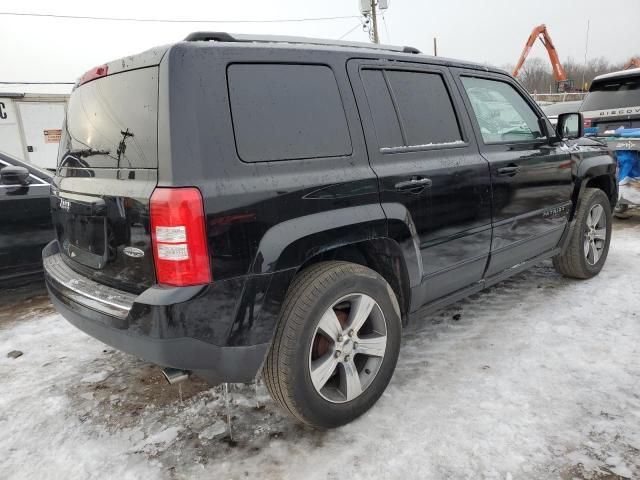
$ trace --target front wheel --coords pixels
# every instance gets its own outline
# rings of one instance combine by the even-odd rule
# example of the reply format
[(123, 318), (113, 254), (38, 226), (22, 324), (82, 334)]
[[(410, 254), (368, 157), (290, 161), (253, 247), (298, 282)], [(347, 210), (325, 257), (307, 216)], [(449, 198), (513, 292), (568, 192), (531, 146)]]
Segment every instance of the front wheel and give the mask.
[(324, 428), (335, 427), (348, 423), (364, 413), (378, 400), (391, 379), (399, 353), (401, 333), (400, 311), (395, 294), (387, 282), (375, 272), (363, 266), (346, 262), (332, 261), (315, 264), (301, 272), (294, 280), (286, 296), (275, 337), (263, 369), (265, 383), (273, 399), (289, 413), (307, 425)]
[(564, 252), (553, 259), (554, 266), (558, 272), (568, 277), (582, 279), (588, 279), (598, 274), (605, 263), (609, 248), (611, 238), (612, 218), (612, 213), (608, 197), (602, 190), (594, 188), (586, 188), (581, 203), (576, 213), (575, 222), (570, 233), (569, 244)]

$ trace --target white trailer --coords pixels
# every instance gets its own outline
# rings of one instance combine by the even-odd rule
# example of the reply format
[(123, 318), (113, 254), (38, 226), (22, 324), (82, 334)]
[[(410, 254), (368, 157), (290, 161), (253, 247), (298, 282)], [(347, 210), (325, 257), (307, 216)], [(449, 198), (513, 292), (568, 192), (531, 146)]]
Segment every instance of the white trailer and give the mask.
[(62, 125), (69, 95), (61, 94), (4, 93), (0, 93), (0, 150), (39, 167), (49, 169), (55, 169)]

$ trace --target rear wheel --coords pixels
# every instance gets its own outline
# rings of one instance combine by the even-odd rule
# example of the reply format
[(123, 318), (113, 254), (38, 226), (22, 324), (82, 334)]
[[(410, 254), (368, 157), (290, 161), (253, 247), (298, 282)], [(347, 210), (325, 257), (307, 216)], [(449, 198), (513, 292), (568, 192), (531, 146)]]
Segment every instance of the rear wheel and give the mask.
[(400, 311), (394, 292), (385, 280), (375, 272), (363, 266), (346, 262), (332, 261), (313, 265), (302, 272), (292, 283), (284, 303), (275, 337), (263, 369), (263, 376), (270, 394), (278, 404), (303, 423), (316, 427), (334, 427), (348, 423), (368, 410), (378, 399), (385, 389), (394, 371), (400, 347), (401, 328)]
[(598, 274), (605, 263), (609, 248), (611, 237), (612, 215), (609, 199), (601, 189), (587, 188), (584, 193), (582, 201), (576, 213), (575, 222), (570, 233), (569, 244), (564, 252), (553, 259), (554, 266), (559, 273), (569, 277), (581, 279), (588, 279)]

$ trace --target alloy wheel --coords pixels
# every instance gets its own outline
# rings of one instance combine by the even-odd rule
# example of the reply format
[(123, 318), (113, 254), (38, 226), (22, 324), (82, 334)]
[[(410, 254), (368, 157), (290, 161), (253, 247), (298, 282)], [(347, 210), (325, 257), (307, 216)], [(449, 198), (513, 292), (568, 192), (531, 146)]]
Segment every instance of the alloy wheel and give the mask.
[(584, 253), (587, 263), (592, 266), (596, 264), (601, 257), (606, 244), (607, 234), (607, 221), (603, 206), (599, 204), (595, 204), (591, 208), (586, 218), (584, 237)]
[(309, 369), (311, 380), (316, 390), (324, 399), (334, 403), (342, 403), (351, 401), (358, 397), (371, 385), (383, 362), (387, 344), (387, 332), (386, 321), (380, 307), (374, 299), (365, 294), (355, 293), (341, 298), (332, 304), (323, 314), (316, 328), (310, 348), (309, 361)]

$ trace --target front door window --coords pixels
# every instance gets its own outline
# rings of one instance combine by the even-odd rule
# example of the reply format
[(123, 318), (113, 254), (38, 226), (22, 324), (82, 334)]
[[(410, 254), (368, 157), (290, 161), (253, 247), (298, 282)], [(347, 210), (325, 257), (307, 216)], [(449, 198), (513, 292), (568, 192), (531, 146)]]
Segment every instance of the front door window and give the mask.
[(541, 133), (537, 115), (512, 85), (501, 81), (471, 77), (462, 77), (462, 81), (473, 108), (474, 113), (479, 125), (483, 140), (485, 144), (520, 141), (528, 141), (544, 137), (544, 133)]

